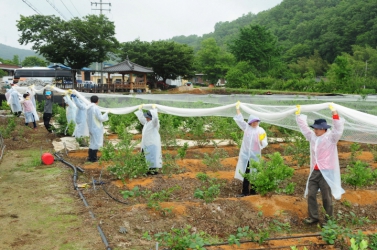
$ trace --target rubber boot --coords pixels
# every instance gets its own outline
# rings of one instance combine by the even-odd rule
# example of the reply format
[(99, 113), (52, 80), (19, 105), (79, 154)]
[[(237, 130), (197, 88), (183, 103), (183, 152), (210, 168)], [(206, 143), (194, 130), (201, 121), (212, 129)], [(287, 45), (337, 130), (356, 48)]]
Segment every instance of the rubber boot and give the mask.
[(91, 162), (97, 162), (98, 161), (97, 154), (98, 150), (92, 150), (92, 157)]
[(92, 151), (93, 150), (89, 148), (88, 150), (88, 154), (87, 161), (91, 161)]
[(255, 189), (255, 187), (256, 186), (252, 185), (251, 184), (250, 195), (256, 195), (257, 193)]

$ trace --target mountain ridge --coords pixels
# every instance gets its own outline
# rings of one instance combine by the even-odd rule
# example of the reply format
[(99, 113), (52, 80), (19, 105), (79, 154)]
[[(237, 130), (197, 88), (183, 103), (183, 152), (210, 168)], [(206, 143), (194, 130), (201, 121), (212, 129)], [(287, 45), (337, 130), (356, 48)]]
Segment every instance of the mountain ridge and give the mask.
[(26, 49), (21, 49), (13, 47), (0, 43), (0, 58), (4, 59), (11, 60), (13, 59), (14, 55), (18, 55), (20, 60), (22, 61), (25, 57), (32, 56), (38, 56), (40, 57), (35, 51)]

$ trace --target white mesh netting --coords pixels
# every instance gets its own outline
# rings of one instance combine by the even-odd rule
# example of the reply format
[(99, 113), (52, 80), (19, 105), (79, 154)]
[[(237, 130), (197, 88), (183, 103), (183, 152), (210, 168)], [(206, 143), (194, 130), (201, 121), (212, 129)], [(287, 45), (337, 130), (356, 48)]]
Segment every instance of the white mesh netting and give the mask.
[[(365, 98), (356, 95), (334, 96), (310, 96), (276, 95), (204, 95), (182, 94), (135, 94), (131, 95), (92, 93), (80, 93), (73, 89), (73, 93), (89, 104), (91, 95), (96, 95), (100, 98), (99, 106), (102, 111), (109, 111), (110, 113), (122, 115), (131, 113), (138, 109), (139, 105), (144, 104), (143, 109), (150, 109), (152, 104), (156, 104), (159, 112), (183, 117), (214, 116), (233, 117), (236, 113), (235, 106), (238, 100), (241, 102), (240, 108), (245, 118), (251, 114), (259, 117), (262, 122), (294, 130), (299, 131), (295, 118), (296, 105), (301, 105), (301, 113), (308, 115), (308, 123), (312, 124), (316, 118), (325, 118), (331, 126), (332, 114), (328, 107), (331, 102), (341, 116), (346, 120), (344, 133), (341, 139), (348, 141), (373, 144), (377, 144), (377, 96), (369, 96)], [(43, 94), (44, 89), (51, 89), (50, 84), (35, 90), (37, 94)], [(67, 94), (67, 90), (65, 90), (54, 87), (53, 91), (58, 94)], [(29, 87), (13, 87), (22, 94), (26, 92)]]

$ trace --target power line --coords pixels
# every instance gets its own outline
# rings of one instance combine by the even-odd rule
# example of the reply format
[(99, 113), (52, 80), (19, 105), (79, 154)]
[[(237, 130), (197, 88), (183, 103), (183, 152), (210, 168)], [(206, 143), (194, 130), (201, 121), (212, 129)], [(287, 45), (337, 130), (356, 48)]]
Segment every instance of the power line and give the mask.
[(26, 0), (24, 0), (22, 1), (26, 4), (38, 14), (41, 15), (41, 13), (30, 3)]
[(60, 9), (57, 9), (55, 5), (53, 3), (48, 0), (46, 0), (58, 13), (62, 16), (64, 20), (67, 20), (63, 14), (58, 10)]
[(67, 7), (62, 0), (60, 0), (61, 2), (71, 15), (73, 17), (75, 17)]
[(70, 1), (74, 8), (77, 12), (79, 15), (80, 16), (82, 16), (76, 8), (74, 4), (73, 4), (71, 0)]

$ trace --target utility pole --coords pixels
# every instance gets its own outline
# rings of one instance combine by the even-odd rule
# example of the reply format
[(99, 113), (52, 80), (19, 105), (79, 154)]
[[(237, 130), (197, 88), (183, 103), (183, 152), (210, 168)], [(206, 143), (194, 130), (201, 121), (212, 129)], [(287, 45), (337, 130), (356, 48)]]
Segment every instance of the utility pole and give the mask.
[[(91, 5), (95, 5), (97, 8), (97, 4), (99, 4), (99, 8), (100, 9), (91, 9), (94, 10), (100, 10), (100, 15), (102, 15), (102, 10), (108, 10), (110, 13), (110, 9), (102, 9), (103, 5), (109, 5), (109, 7), (111, 7), (111, 3), (103, 3), (102, 0), (99, 1), (101, 2), (97, 3), (99, 2), (91, 2)], [(101, 77), (100, 83), (103, 84), (103, 63), (102, 61), (100, 67), (101, 73), (100, 75)]]

